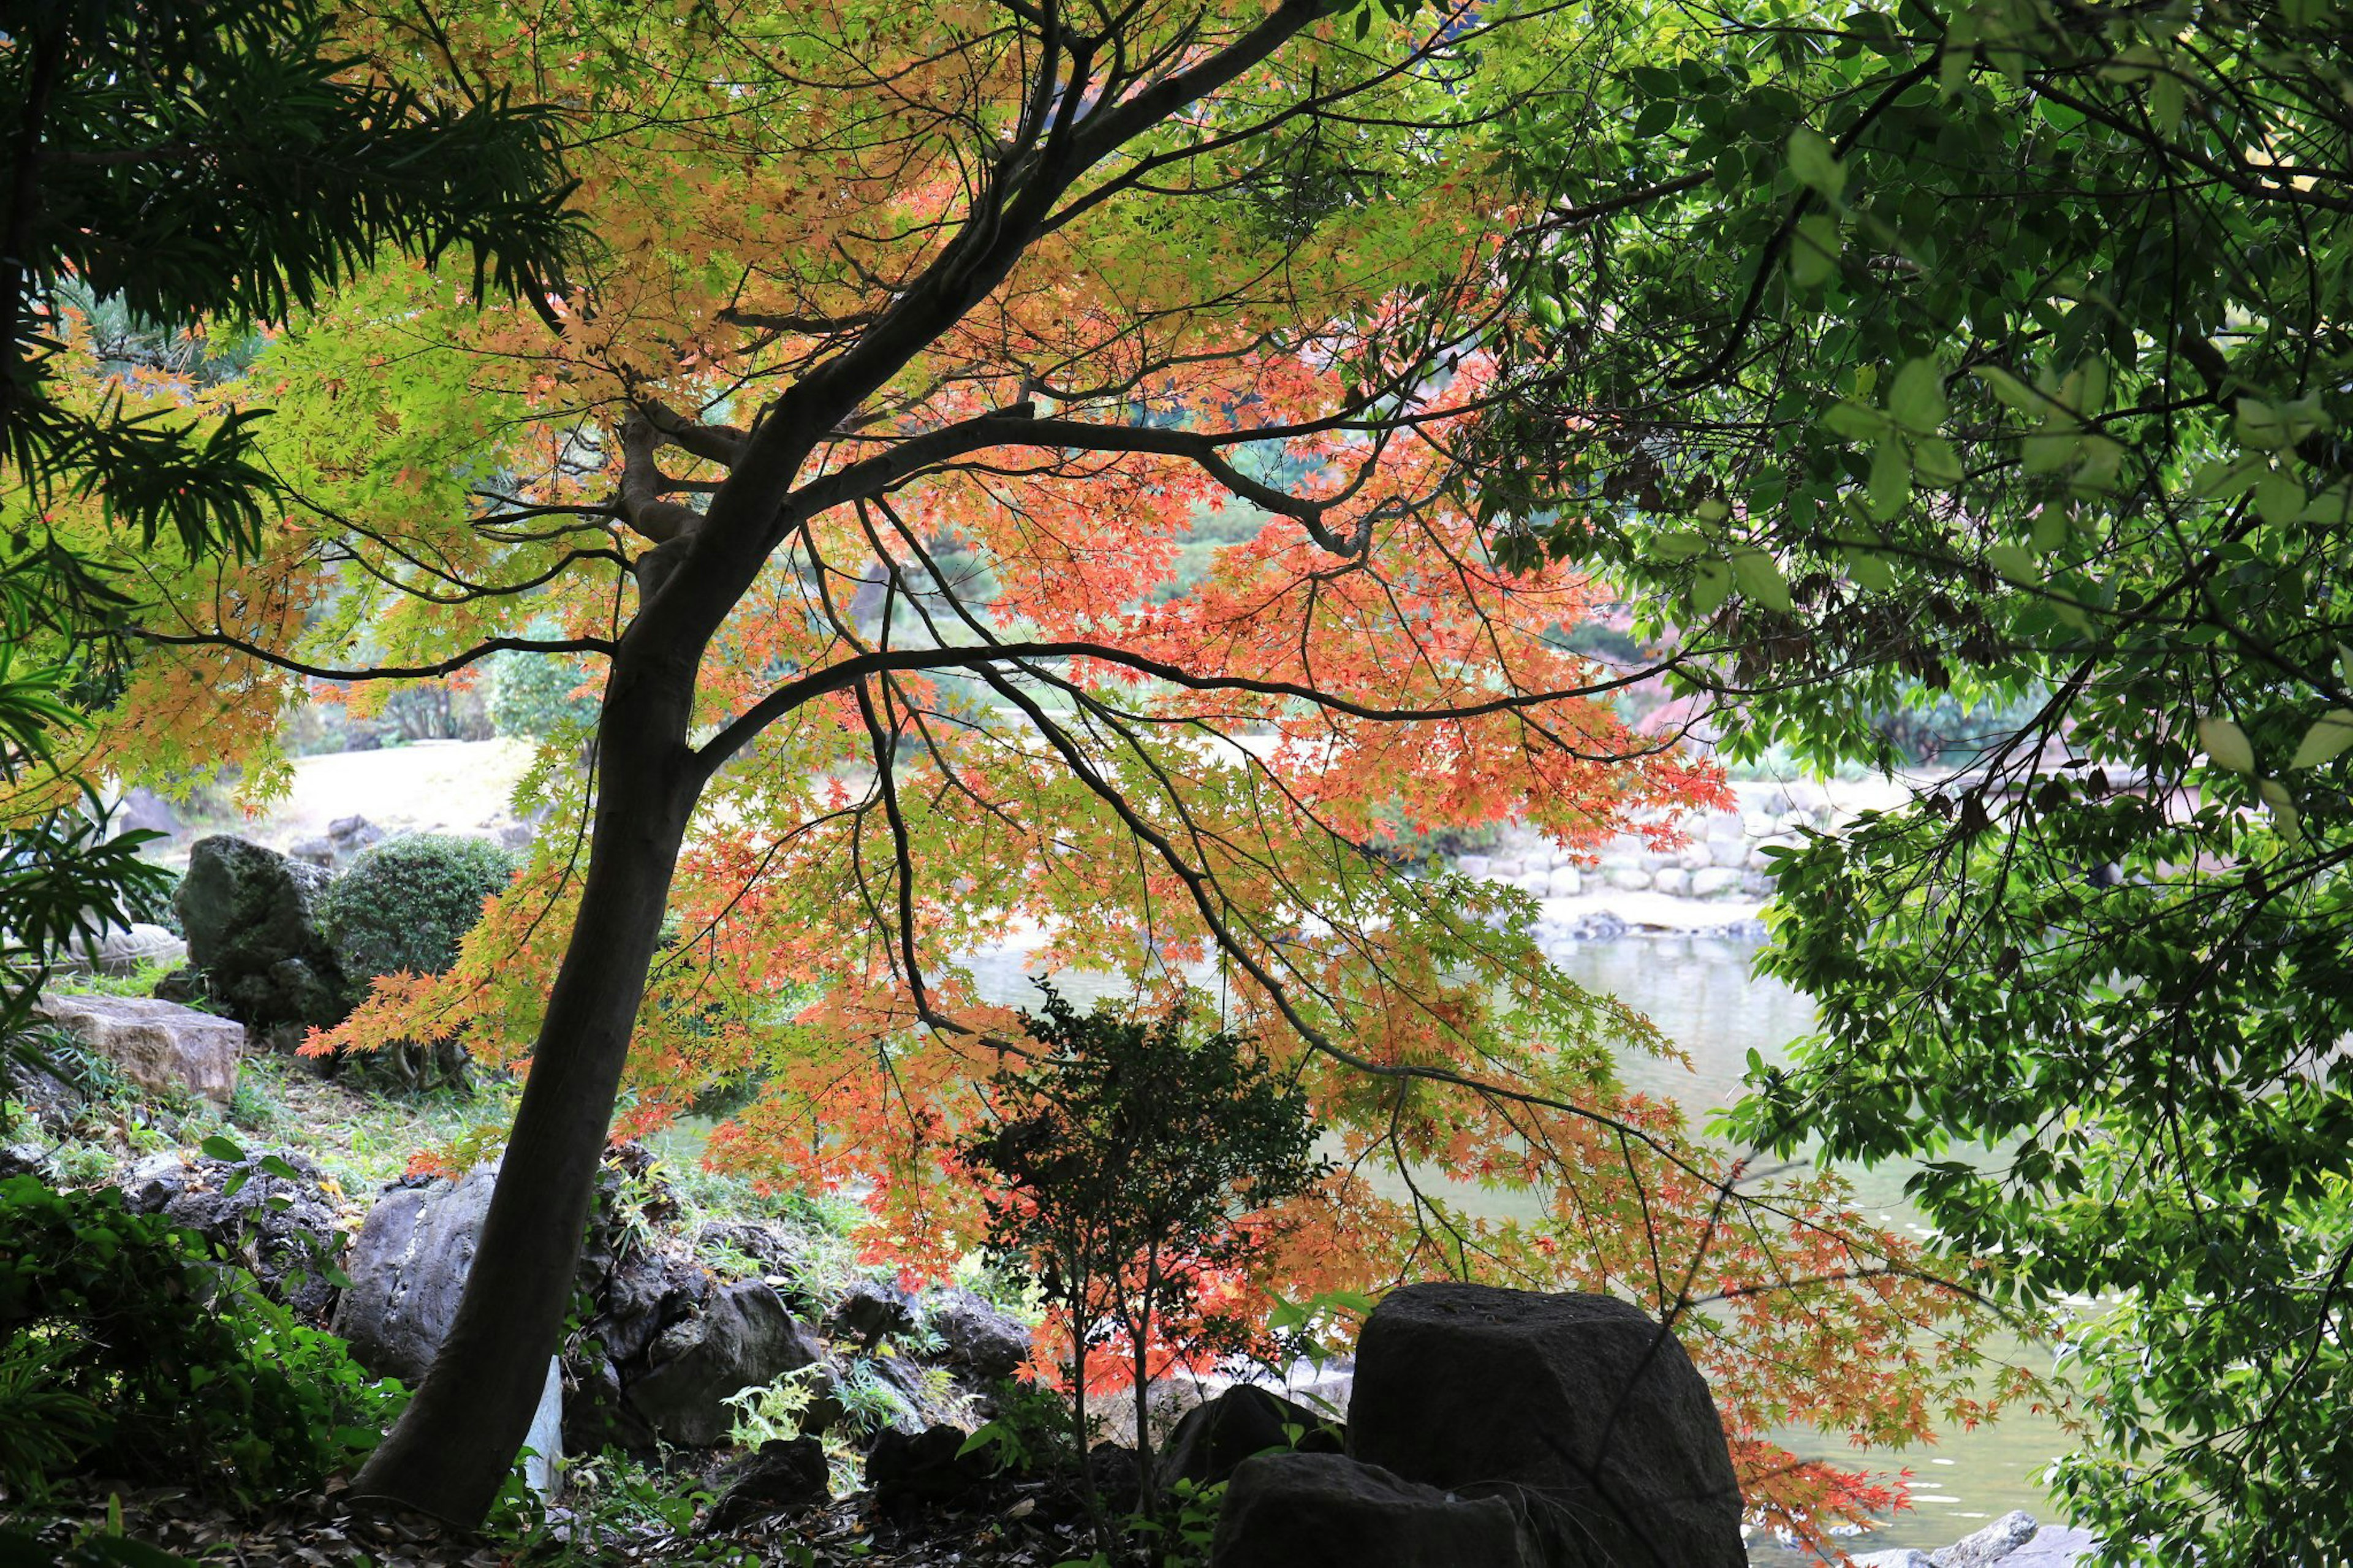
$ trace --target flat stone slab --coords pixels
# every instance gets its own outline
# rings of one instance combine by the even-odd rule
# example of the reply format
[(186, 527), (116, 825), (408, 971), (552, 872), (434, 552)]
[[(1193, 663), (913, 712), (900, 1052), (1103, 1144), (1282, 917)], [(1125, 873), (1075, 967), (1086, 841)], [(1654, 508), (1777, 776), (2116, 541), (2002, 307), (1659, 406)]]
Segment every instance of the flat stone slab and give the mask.
[(48, 992), (40, 998), (37, 1010), (116, 1065), (125, 1077), (153, 1090), (190, 1092), (226, 1104), (235, 1093), (246, 1030), (237, 1022), (158, 999)]

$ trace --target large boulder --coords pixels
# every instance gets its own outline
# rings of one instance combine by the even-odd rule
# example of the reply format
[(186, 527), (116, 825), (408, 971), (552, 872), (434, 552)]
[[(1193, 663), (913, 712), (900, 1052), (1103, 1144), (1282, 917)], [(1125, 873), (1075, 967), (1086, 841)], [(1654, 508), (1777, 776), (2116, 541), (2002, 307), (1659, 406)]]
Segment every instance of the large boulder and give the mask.
[(632, 1454), (648, 1451), (656, 1447), (652, 1427), (627, 1403), (619, 1369), (608, 1357), (567, 1357), (565, 1366), (567, 1376), (562, 1413), (562, 1442), (566, 1452), (594, 1454), (615, 1445)]
[(2077, 1527), (2042, 1526), (2031, 1540), (2000, 1560), (2003, 1568), (2072, 1568), (2095, 1555), (2100, 1546), (2091, 1531)]
[(1210, 1550), (1209, 1568), (1538, 1568), (1544, 1560), (1520, 1513), (1503, 1498), (1463, 1499), (1338, 1455), (1288, 1453), (1250, 1458), (1237, 1469), (1227, 1491)]
[(826, 1328), (837, 1337), (860, 1340), (862, 1349), (871, 1352), (885, 1338), (907, 1334), (914, 1329), (918, 1314), (914, 1296), (897, 1286), (869, 1279), (857, 1280), (844, 1292), (826, 1320)]
[(234, 1095), (247, 1030), (235, 1021), (156, 999), (91, 994), (44, 994), (37, 1010), (115, 1064), (125, 1077), (149, 1089), (191, 1093), (226, 1104)]
[(1304, 1453), (1333, 1454), (1344, 1451), (1343, 1436), (1321, 1415), (1254, 1385), (1239, 1384), (1183, 1415), (1160, 1458), (1156, 1475), (1164, 1486), (1184, 1479), (1204, 1486), (1229, 1479), (1243, 1461), (1266, 1451), (1295, 1449)]
[(120, 1184), (127, 1209), (139, 1214), (160, 1214), (216, 1243), (251, 1273), (266, 1296), (309, 1321), (322, 1321), (336, 1295), (330, 1279), (344, 1243), (334, 1197), (323, 1171), (305, 1154), (290, 1149), (247, 1151), (237, 1162), (204, 1157), (189, 1161), (171, 1152), (148, 1156), (131, 1167)]
[(736, 1417), (724, 1400), (746, 1388), (765, 1385), (784, 1374), (818, 1363), (825, 1350), (813, 1332), (792, 1318), (776, 1290), (761, 1281), (742, 1281), (716, 1289), (698, 1314), (663, 1331), (648, 1352), (651, 1369), (627, 1384), (627, 1401), (664, 1439), (683, 1447), (712, 1447), (726, 1441)]
[(1704, 1381), (1670, 1331), (1634, 1306), (1605, 1296), (1534, 1292), (1441, 1281), (1395, 1289), (1369, 1317), (1359, 1341), (1349, 1423), (1351, 1453), (1362, 1461), (1447, 1490), (1492, 1489), (1544, 1500), (1555, 1559), (1621, 1568), (1745, 1568), (1740, 1494), (1715, 1405)]
[[(752, 1264), (756, 1271), (774, 1281), (796, 1279), (808, 1262), (806, 1244), (789, 1229), (772, 1221), (745, 1218), (724, 1218), (707, 1221), (699, 1228), (694, 1238), (696, 1247), (702, 1252), (727, 1255)], [(741, 1268), (722, 1272), (741, 1272)]]
[(290, 1024), (331, 1026), (345, 1014), (346, 989), (333, 953), (316, 926), (316, 902), (330, 880), (327, 871), (235, 837), (216, 836), (199, 840), (192, 848), (189, 868), (174, 898), (193, 964), (206, 975), (213, 999), (237, 1018), (260, 1028)]
[(496, 1179), (495, 1164), (479, 1167), (457, 1181), (438, 1180), (422, 1186), (396, 1188), (384, 1194), (370, 1212), (352, 1246), (343, 1271), (351, 1282), (337, 1306), (332, 1329), (348, 1342), (353, 1357), (372, 1373), (414, 1382), (421, 1377), (452, 1323)]
[(602, 1344), (605, 1354), (617, 1363), (629, 1363), (645, 1354), (663, 1331), (689, 1317), (712, 1293), (711, 1275), (690, 1259), (639, 1251), (627, 1255), (610, 1268), (596, 1295), (600, 1310), (588, 1324), (590, 1336)]

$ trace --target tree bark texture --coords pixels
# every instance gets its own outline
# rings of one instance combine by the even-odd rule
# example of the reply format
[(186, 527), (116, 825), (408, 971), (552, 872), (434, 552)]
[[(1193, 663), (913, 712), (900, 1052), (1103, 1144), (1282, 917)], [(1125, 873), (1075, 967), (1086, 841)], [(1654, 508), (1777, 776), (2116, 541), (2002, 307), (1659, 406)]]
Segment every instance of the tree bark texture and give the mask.
[(624, 682), (633, 661), (625, 647), (600, 727), (601, 768), (588, 871), (569, 945), (559, 968), (478, 1247), (450, 1331), (408, 1408), (358, 1475), (356, 1491), (470, 1527), (488, 1512), (529, 1428), (570, 1298), (608, 1126), (696, 787), (684, 739), (692, 670)]

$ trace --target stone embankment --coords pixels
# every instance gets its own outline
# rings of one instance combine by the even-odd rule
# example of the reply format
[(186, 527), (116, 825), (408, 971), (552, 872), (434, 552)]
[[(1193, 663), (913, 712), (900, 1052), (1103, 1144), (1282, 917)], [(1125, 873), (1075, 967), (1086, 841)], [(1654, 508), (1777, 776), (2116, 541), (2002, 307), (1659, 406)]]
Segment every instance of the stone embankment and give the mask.
[(1519, 888), (1541, 901), (1539, 937), (1544, 940), (1599, 940), (1635, 931), (1706, 931), (1746, 927), (1771, 892), (1772, 850), (1796, 847), (1809, 832), (1834, 832), (1860, 811), (1894, 805), (1905, 796), (1905, 785), (1872, 779), (1857, 783), (1746, 782), (1733, 784), (1736, 808), (1700, 815), (1685, 822), (1686, 842), (1673, 848), (1655, 848), (1638, 836), (1623, 836), (1588, 856), (1567, 851), (1525, 828), (1506, 828), (1490, 847), (1455, 858), (1453, 867), (1463, 874)]

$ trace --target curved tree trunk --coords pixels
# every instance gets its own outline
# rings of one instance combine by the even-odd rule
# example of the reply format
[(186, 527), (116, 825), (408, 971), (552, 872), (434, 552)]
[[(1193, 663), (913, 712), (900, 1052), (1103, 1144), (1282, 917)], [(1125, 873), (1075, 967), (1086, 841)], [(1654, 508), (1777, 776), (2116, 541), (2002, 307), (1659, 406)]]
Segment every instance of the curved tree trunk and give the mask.
[[(657, 546), (637, 559), (640, 609), (617, 650), (598, 731), (602, 764), (586, 885), (454, 1325), (417, 1394), (357, 1479), (357, 1490), (471, 1527), (488, 1511), (530, 1426), (571, 1290), (599, 1161), (686, 826), (708, 771), (786, 709), (828, 687), (806, 677), (787, 702), (754, 704), (698, 756), (687, 744), (697, 668), (708, 641), (756, 577), (770, 551), (797, 522), (906, 477), (879, 458), (828, 472), (796, 492), (795, 479), (816, 445), (1004, 279), (1081, 174), (1182, 107), (1268, 58), (1285, 40), (1345, 0), (1282, 0), (1210, 57), (1176, 66), (1098, 111), (1071, 112), (1094, 91), (1100, 38), (1072, 50), (1050, 26), (1043, 57), (1060, 63), (1036, 82), (1024, 116), (1034, 143), (1023, 156), (1001, 160), (954, 238), (857, 338), (767, 405), (750, 433), (707, 431), (730, 469), (702, 513), (665, 498), (649, 447), (629, 458), (629, 444), (659, 436), (643, 408), (623, 428), (623, 508), (633, 528)], [(1005, 421), (1026, 426), (1035, 412), (1025, 403), (1014, 413), (949, 427), (975, 446), (929, 452), (917, 465), (997, 444)]]
[(570, 942), (558, 971), (480, 1237), (450, 1331), (409, 1406), (357, 1477), (355, 1491), (470, 1527), (483, 1518), (514, 1461), (540, 1398), (570, 1297), (611, 1114), (688, 819), (700, 788), (684, 740), (693, 664), (651, 677), (624, 650), (599, 727), (601, 766), (589, 868)]

